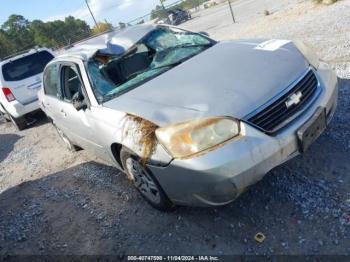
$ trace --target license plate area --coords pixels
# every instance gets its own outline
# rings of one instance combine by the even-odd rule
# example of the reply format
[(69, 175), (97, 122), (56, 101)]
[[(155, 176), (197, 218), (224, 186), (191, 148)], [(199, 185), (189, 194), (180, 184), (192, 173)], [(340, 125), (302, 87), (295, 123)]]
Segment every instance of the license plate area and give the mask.
[(305, 152), (310, 146), (321, 134), (326, 128), (326, 112), (325, 108), (321, 107), (319, 107), (314, 114), (297, 132), (298, 143), (300, 152)]

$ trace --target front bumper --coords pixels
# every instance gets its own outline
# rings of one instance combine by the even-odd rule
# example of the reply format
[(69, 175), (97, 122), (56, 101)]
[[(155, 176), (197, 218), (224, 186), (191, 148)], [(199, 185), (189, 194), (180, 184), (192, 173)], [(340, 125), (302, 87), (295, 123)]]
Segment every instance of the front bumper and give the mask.
[(327, 64), (321, 63), (320, 67), (317, 72), (322, 90), (316, 101), (300, 116), (276, 135), (272, 136), (267, 135), (246, 123), (242, 123), (242, 136), (221, 147), (209, 152), (190, 159), (175, 159), (166, 167), (159, 167), (151, 166), (150, 169), (156, 177), (168, 196), (175, 204), (197, 206), (212, 206), (228, 204), (235, 199), (249, 186), (262, 179), (265, 174), (273, 168), (283, 163), (293, 157), (299, 154), (296, 132), (300, 127), (312, 117), (318, 107), (322, 107), (326, 108), (327, 119), (329, 123), (336, 109), (338, 96), (337, 77)]

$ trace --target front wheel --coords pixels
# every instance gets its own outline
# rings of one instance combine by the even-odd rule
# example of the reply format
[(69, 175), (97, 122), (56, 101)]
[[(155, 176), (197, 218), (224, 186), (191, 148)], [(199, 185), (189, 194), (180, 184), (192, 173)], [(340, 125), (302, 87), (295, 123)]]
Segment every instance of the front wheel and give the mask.
[(121, 151), (121, 159), (123, 166), (124, 170), (128, 176), (132, 180), (134, 185), (144, 198), (154, 207), (159, 210), (164, 211), (170, 211), (174, 209), (174, 205), (167, 196), (156, 179), (146, 165), (142, 163), (140, 158), (127, 149), (123, 148)]

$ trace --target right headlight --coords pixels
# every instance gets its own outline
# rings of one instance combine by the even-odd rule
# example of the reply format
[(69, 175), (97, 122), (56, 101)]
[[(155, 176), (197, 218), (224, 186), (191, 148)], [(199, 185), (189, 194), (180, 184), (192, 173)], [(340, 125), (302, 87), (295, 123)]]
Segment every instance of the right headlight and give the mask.
[(310, 48), (307, 45), (300, 41), (296, 40), (293, 41), (294, 44), (297, 48), (304, 56), (313, 67), (317, 70), (319, 66), (320, 62), (320, 60), (316, 53)]
[(209, 118), (190, 121), (173, 125), (166, 127), (156, 129), (156, 135), (158, 140), (174, 158), (182, 158), (187, 157), (211, 148), (239, 135), (240, 131), (240, 124), (238, 120), (226, 117), (218, 117), (214, 118)]

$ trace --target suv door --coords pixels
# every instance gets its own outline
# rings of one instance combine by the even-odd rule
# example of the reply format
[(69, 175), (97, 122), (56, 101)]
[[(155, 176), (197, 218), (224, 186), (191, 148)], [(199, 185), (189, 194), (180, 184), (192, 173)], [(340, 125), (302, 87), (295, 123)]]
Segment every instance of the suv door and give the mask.
[(73, 106), (73, 97), (78, 95), (83, 98), (86, 103), (89, 104), (89, 100), (85, 91), (78, 65), (71, 63), (63, 63), (60, 68), (60, 82), (62, 97), (58, 104), (60, 113), (62, 118), (62, 130), (73, 143), (85, 149), (91, 149), (94, 151), (100, 151), (104, 148), (96, 143), (95, 135), (91, 126), (91, 112), (88, 107), (78, 110)]

